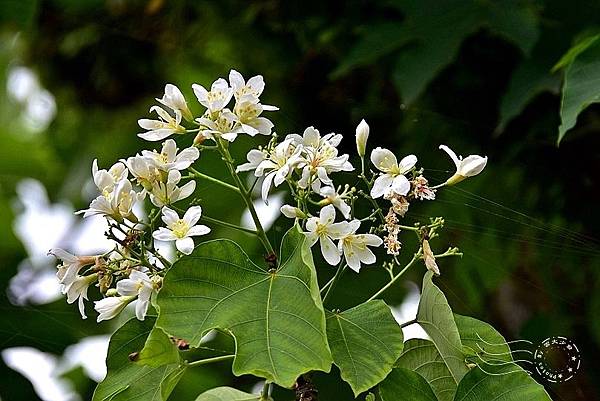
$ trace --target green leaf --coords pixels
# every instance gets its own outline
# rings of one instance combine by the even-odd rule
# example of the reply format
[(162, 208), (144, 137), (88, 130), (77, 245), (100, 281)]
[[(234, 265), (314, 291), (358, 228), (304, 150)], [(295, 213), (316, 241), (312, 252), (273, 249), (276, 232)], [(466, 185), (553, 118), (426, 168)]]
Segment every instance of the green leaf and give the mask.
[[(111, 338), (106, 362), (108, 371), (106, 378), (97, 386), (92, 401), (130, 401), (134, 400), (145, 401), (162, 401), (166, 400), (186, 369), (177, 363), (154, 367), (146, 366), (130, 360), (129, 355), (142, 350), (153, 328), (156, 319), (148, 316), (143, 322), (134, 318), (130, 320), (115, 332)], [(165, 335), (162, 339), (170, 343)], [(156, 336), (156, 342), (160, 337)]]
[(587, 44), (586, 48), (582, 50), (572, 58), (572, 60), (566, 67), (563, 85), (562, 94), (560, 116), (561, 114), (561, 123), (559, 127), (558, 144), (567, 132), (575, 126), (578, 115), (590, 105), (594, 103), (600, 102), (600, 40), (598, 35), (592, 43)]
[(158, 328), (153, 328), (145, 343), (144, 347), (139, 354), (136, 362), (140, 364), (155, 367), (180, 362), (180, 357), (178, 351), (164, 331)]
[(474, 355), (478, 352), (479, 356), (475, 360), (476, 364), (483, 361), (492, 361), (492, 363), (507, 362), (512, 362), (511, 350), (503, 336), (487, 323), (470, 317), (455, 314), (454, 318), (459, 331), (463, 348)]
[(554, 72), (564, 68), (571, 64), (576, 58), (577, 56), (588, 48), (593, 44), (600, 38), (600, 35), (591, 35), (581, 40), (569, 49), (561, 58), (552, 68), (552, 72)]
[(339, 367), (342, 377), (351, 387), (356, 396), (379, 383), (388, 375), (403, 349), (403, 334), (402, 330), (394, 318), (388, 306), (382, 300), (374, 300), (359, 305), (343, 312), (335, 313), (327, 312), (327, 335), (334, 363)]
[(503, 366), (495, 367), (486, 366), (487, 374), (478, 368), (472, 369), (463, 379), (459, 384), (454, 401), (479, 401), (483, 400), (506, 401), (524, 400), (531, 401), (552, 401), (542, 385), (538, 384), (533, 378), (518, 366), (513, 364)]
[(449, 371), (448, 367), (437, 350), (435, 346), (431, 341), (420, 339), (411, 339), (406, 342), (404, 346), (404, 351), (395, 366), (416, 372), (428, 382), (439, 401), (452, 401), (456, 391), (457, 385)]
[(438, 401), (427, 381), (420, 375), (408, 369), (400, 368), (394, 368), (388, 376), (379, 386), (379, 395), (383, 401)]
[(207, 391), (198, 396), (195, 401), (260, 401), (261, 397), (260, 395), (252, 394), (241, 391), (234, 388), (228, 387), (218, 387)]
[(417, 321), (429, 336), (437, 349), (448, 368), (456, 383), (458, 383), (467, 372), (468, 369), (464, 360), (465, 356), (462, 349), (462, 345), (459, 332), (455, 322), (452, 311), (444, 295), (440, 289), (432, 283), (433, 272), (427, 272), (424, 277), (423, 282), (423, 288), (417, 314)]
[(228, 240), (217, 240), (204, 243), (198, 246), (191, 255), (178, 261), (167, 274), (157, 300), (160, 311), (157, 325), (170, 334), (188, 341), (191, 346), (200, 346), (201, 337), (211, 329), (218, 328), (230, 332), (236, 340), (236, 354), (233, 365), (234, 375), (251, 374), (265, 378), (283, 387), (291, 387), (299, 375), (311, 370), (329, 371), (332, 361), (326, 335), (324, 314), (311, 253), (304, 236), (296, 225), (282, 239), (280, 265), (277, 270), (269, 271), (253, 263), (238, 245)]

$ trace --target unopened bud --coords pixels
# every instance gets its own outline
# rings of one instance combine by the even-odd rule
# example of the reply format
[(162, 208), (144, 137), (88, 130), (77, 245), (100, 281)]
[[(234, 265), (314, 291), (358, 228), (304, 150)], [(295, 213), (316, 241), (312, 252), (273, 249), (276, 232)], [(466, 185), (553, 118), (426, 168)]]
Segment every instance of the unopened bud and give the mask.
[(362, 158), (366, 155), (366, 146), (370, 130), (369, 126), (363, 118), (359, 124), (356, 129), (356, 142), (358, 155)]
[(106, 296), (109, 297), (117, 296), (118, 294), (117, 290), (115, 288), (111, 288), (106, 291)]
[(305, 213), (300, 210), (299, 208), (291, 206), (292, 205), (283, 205), (280, 209), (281, 213), (285, 216), (289, 218), (305, 218), (307, 217)]

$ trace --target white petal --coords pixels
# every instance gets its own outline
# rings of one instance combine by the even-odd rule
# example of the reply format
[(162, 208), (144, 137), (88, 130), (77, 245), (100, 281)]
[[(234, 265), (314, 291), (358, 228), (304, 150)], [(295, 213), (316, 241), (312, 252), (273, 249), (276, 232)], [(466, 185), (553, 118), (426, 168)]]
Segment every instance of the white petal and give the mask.
[(138, 136), (139, 137), (148, 141), (159, 141), (164, 139), (173, 134), (175, 132), (171, 129), (159, 129), (151, 131), (150, 131), (143, 133), (139, 133)]
[(487, 163), (487, 157), (483, 157), (476, 155), (471, 155), (462, 160), (460, 168), (458, 173), (466, 177), (471, 177), (479, 174), (485, 167)]
[(173, 224), (177, 221), (179, 220), (179, 215), (173, 210), (167, 207), (163, 207), (162, 210), (162, 219), (164, 223), (168, 226), (169, 226)]
[(245, 86), (245, 81), (242, 75), (237, 71), (232, 69), (229, 74), (229, 82), (232, 88), (236, 90)]
[(311, 127), (306, 128), (303, 134), (303, 144), (306, 146), (310, 146), (316, 148), (320, 145), (319, 144), (321, 138), (320, 134), (318, 130), (311, 126)]
[(416, 156), (411, 154), (411, 155), (406, 156), (400, 161), (399, 165), (401, 173), (403, 174), (410, 170), (415, 166), (417, 162), (417, 158)]
[(374, 198), (378, 198), (382, 196), (388, 189), (392, 184), (394, 179), (391, 175), (387, 174), (381, 174), (375, 181), (371, 190), (371, 196)]
[(378, 147), (372, 151), (371, 156), (371, 161), (375, 167), (382, 172), (386, 173), (393, 169), (397, 167), (397, 160), (394, 154), (389, 150), (384, 148)]
[(270, 173), (264, 178), (262, 186), (261, 193), (262, 198), (266, 205), (267, 203), (268, 205), (268, 199), (267, 201), (269, 191), (270, 191), (271, 186), (276, 173), (272, 172), (273, 173)]
[(117, 291), (120, 295), (130, 296), (134, 295), (138, 295), (139, 289), (139, 281), (131, 279), (123, 279), (118, 282), (116, 287)]
[(394, 179), (391, 187), (392, 191), (400, 195), (407, 195), (410, 190), (410, 183), (408, 179), (403, 175), (399, 175), (394, 178)]
[(445, 145), (441, 145), (440, 144), (439, 149), (443, 150), (448, 154), (455, 164), (456, 168), (458, 169), (460, 165), (460, 160), (457, 156), (454, 151), (449, 148), (449, 147)]
[(330, 238), (326, 236), (320, 236), (320, 245), (321, 251), (325, 260), (331, 265), (335, 265), (339, 263), (340, 259), (340, 253), (338, 249)]
[(311, 247), (316, 243), (319, 238), (319, 237), (316, 233), (312, 232), (307, 232), (309, 233), (305, 233), (307, 243), (309, 247)]
[(184, 185), (180, 188), (180, 192), (177, 200), (181, 200), (186, 198), (193, 194), (195, 190), (196, 186), (196, 182), (194, 181), (190, 181)]
[(183, 253), (187, 255), (191, 254), (194, 248), (194, 243), (193, 239), (189, 237), (184, 237), (186, 238), (177, 239), (176, 242), (176, 248)]
[(204, 225), (195, 225), (188, 230), (187, 236), (199, 236), (208, 234), (211, 230), (210, 228)]
[(160, 227), (159, 229), (153, 232), (152, 237), (160, 241), (173, 241), (177, 239), (177, 238), (174, 233), (170, 230), (163, 227)]
[(335, 209), (333, 205), (327, 205), (321, 209), (319, 217), (320, 224), (327, 225), (328, 225), (334, 222), (336, 216)]
[(202, 209), (201, 206), (191, 206), (185, 213), (183, 217), (183, 219), (187, 224), (190, 227), (194, 226), (198, 221), (200, 218), (202, 213)]
[(135, 311), (137, 319), (143, 321), (145, 318), (149, 304), (149, 300), (143, 300), (138, 298), (135, 309)]

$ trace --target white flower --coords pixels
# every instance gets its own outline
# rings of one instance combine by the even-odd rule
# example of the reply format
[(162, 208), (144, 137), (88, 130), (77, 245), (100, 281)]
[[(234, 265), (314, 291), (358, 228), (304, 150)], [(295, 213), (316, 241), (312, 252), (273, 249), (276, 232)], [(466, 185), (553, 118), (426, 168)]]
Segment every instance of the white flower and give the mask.
[(281, 206), (280, 210), (283, 215), (288, 218), (306, 218), (306, 214), (299, 209), (299, 208), (289, 205), (285, 205)]
[(205, 139), (214, 139), (215, 136), (222, 138), (232, 143), (237, 138), (238, 130), (236, 127), (237, 121), (237, 117), (228, 109), (224, 109), (212, 114), (208, 113), (204, 116), (195, 120), (201, 125), (200, 130), (198, 135), (200, 135)]
[(410, 190), (410, 182), (404, 175), (414, 167), (418, 158), (414, 155), (409, 155), (405, 157), (398, 163), (394, 154), (389, 150), (378, 147), (371, 154), (371, 160), (373, 164), (381, 173), (375, 181), (371, 193), (372, 198), (377, 198), (389, 193), (393, 192), (400, 195), (406, 195)]
[(196, 182), (192, 180), (188, 182), (181, 187), (177, 186), (181, 179), (181, 173), (177, 170), (168, 171), (167, 182), (158, 182), (154, 183), (150, 196), (150, 200), (155, 206), (160, 207), (177, 202), (190, 196), (194, 191), (196, 186)]
[(349, 234), (352, 229), (351, 225), (346, 221), (335, 223), (335, 209), (331, 204), (321, 209), (319, 217), (312, 217), (307, 220), (306, 225), (308, 232), (305, 233), (309, 246), (313, 246), (318, 240), (324, 258), (329, 264), (334, 265), (339, 263), (341, 252), (332, 240), (340, 239)]
[(202, 210), (200, 206), (193, 206), (186, 211), (183, 218), (179, 218), (178, 214), (167, 207), (162, 207), (162, 219), (168, 228), (161, 227), (157, 230), (153, 232), (153, 237), (158, 240), (163, 241), (175, 241), (176, 248), (184, 254), (189, 255), (193, 251), (194, 243), (192, 236), (198, 236), (207, 234), (211, 231), (209, 227), (202, 225), (196, 225), (201, 216)]
[(176, 143), (173, 139), (168, 139), (163, 144), (161, 152), (142, 150), (142, 155), (152, 162), (157, 169), (166, 172), (174, 169), (177, 170), (183, 170), (189, 168), (200, 156), (199, 150), (195, 147), (191, 147), (184, 149), (178, 154), (177, 153), (178, 149)]
[(193, 84), (192, 87), (195, 94), (199, 102), (208, 109), (211, 114), (221, 110), (226, 107), (233, 95), (233, 90), (224, 79), (220, 78), (213, 82), (210, 92), (208, 91), (202, 86), (198, 84)]
[(173, 134), (177, 134), (186, 133), (186, 128), (180, 125), (182, 118), (181, 111), (177, 110), (174, 111), (175, 117), (173, 117), (166, 111), (162, 108), (157, 106), (151, 106), (150, 112), (154, 111), (159, 115), (159, 120), (143, 119), (138, 120), (138, 125), (142, 128), (148, 130), (147, 132), (139, 133), (138, 136), (148, 141), (158, 141), (166, 138)]
[(127, 167), (139, 185), (141, 185), (145, 190), (150, 191), (156, 182), (163, 180), (160, 171), (156, 167), (154, 162), (148, 156), (135, 155), (123, 161), (126, 163)]
[(137, 194), (132, 188), (132, 184), (127, 178), (119, 182), (113, 192), (106, 196), (102, 194), (92, 201), (88, 209), (76, 213), (84, 213), (84, 217), (99, 215), (110, 217), (116, 221), (121, 222), (124, 218), (134, 222), (138, 221), (132, 210), (135, 203), (142, 199), (142, 194)]
[(370, 130), (369, 126), (363, 118), (356, 128), (356, 143), (358, 155), (362, 158), (366, 155), (366, 146)]
[(358, 273), (361, 267), (361, 263), (368, 264), (373, 264), (376, 260), (375, 256), (368, 246), (378, 247), (383, 243), (382, 239), (376, 235), (372, 234), (354, 234), (360, 226), (360, 220), (354, 220), (349, 223), (351, 227), (351, 233), (341, 238), (338, 244), (339, 249), (343, 252), (346, 262), (351, 269)]
[(165, 106), (173, 110), (174, 112), (179, 111), (185, 119), (189, 121), (193, 120), (193, 116), (182, 93), (178, 87), (172, 84), (166, 84), (164, 94), (161, 99), (156, 98), (156, 100)]
[(115, 317), (131, 302), (135, 299), (135, 296), (117, 296), (113, 297), (107, 297), (100, 300), (94, 302), (94, 308), (99, 314), (97, 318), (97, 322), (105, 320), (109, 320)]
[[(267, 158), (259, 163), (254, 173), (256, 177), (265, 176), (262, 184), (261, 193), (263, 201), (267, 203), (268, 194), (273, 183), (277, 186), (281, 185), (293, 170), (293, 167), (297, 161), (298, 155), (301, 149), (292, 147), (292, 139), (286, 139), (270, 151)], [(258, 154), (254, 153), (252, 157), (258, 158)], [(249, 153), (248, 158), (251, 157)]]
[(325, 198), (321, 203), (324, 202), (327, 204), (331, 204), (337, 208), (347, 220), (350, 218), (351, 207), (345, 202), (345, 198), (347, 195), (348, 190), (348, 186), (346, 186), (345, 190), (341, 195), (331, 186), (328, 186), (320, 188), (319, 194)]
[[(268, 110), (263, 105), (249, 101), (243, 101), (236, 103), (233, 112), (237, 119), (236, 121), (240, 124), (238, 131), (245, 133), (251, 136), (255, 136), (256, 134), (271, 135), (271, 131), (274, 125), (270, 120), (264, 117), (259, 117), (264, 110)], [(273, 108), (269, 110), (277, 110), (277, 108)]]
[(229, 76), (229, 81), (233, 91), (236, 100), (241, 101), (247, 100), (252, 101), (259, 98), (264, 89), (265, 85), (262, 75), (258, 75), (251, 78), (246, 82), (241, 74), (235, 70), (231, 70)]
[(437, 265), (435, 257), (432, 251), (428, 240), (423, 240), (422, 247), (423, 255), (423, 259), (426, 266), (428, 270), (432, 271), (435, 275), (440, 276), (440, 271)]
[(483, 157), (478, 155), (470, 155), (463, 159), (462, 156), (457, 156), (447, 145), (440, 145), (439, 148), (443, 150), (448, 154), (455, 164), (457, 172), (446, 181), (446, 185), (453, 185), (465, 179), (465, 178), (477, 175), (484, 169), (487, 163), (487, 156)]
[(128, 172), (126, 166), (121, 162), (116, 163), (108, 170), (103, 169), (99, 171), (97, 160), (95, 159), (92, 164), (92, 176), (95, 184), (103, 195), (107, 195), (113, 191), (117, 183), (128, 177)]
[(337, 146), (343, 137), (332, 133), (321, 137), (319, 131), (313, 127), (309, 127), (305, 129), (302, 138), (298, 135), (289, 135), (288, 138), (292, 138), (297, 145), (302, 145), (302, 152), (299, 157), (297, 167), (302, 169), (301, 179), (298, 181), (298, 185), (302, 188), (312, 187), (315, 192), (319, 192), (321, 184), (329, 185), (333, 185), (332, 180), (327, 175), (332, 172), (351, 171), (354, 169), (348, 160), (349, 156), (347, 155), (338, 156)]
[(137, 296), (136, 311), (136, 315), (137, 319), (142, 320), (145, 318), (149, 304), (151, 296), (155, 288), (154, 283), (150, 277), (146, 274), (137, 270), (132, 270), (129, 276), (129, 278), (121, 280), (117, 283), (117, 292), (123, 296)]
[(92, 283), (96, 281), (98, 277), (98, 272), (90, 275), (84, 276), (79, 276), (68, 286), (63, 288), (63, 293), (67, 293), (67, 303), (71, 304), (78, 300), (78, 305), (80, 313), (83, 319), (86, 319), (84, 300), (88, 300), (87, 296), (87, 292), (88, 288)]
[(47, 253), (54, 256), (62, 261), (62, 264), (57, 267), (57, 276), (61, 284), (65, 287), (70, 286), (76, 279), (80, 270), (84, 267), (95, 264), (97, 257), (95, 256), (76, 256), (60, 248), (53, 248)]
[(248, 162), (238, 166), (237, 165), (236, 172), (242, 172), (246, 171), (255, 170), (259, 166), (261, 162), (267, 158), (269, 154), (265, 150), (253, 149), (248, 152), (246, 157)]

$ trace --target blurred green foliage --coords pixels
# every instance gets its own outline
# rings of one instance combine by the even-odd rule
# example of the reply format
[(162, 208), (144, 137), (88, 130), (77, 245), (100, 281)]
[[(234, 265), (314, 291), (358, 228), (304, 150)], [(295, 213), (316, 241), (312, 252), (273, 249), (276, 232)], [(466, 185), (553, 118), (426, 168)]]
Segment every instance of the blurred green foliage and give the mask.
[[(0, 77), (4, 91), (9, 68), (26, 65), (38, 74), (40, 82), (56, 99), (57, 114), (47, 129), (33, 134), (22, 122), (23, 107), (6, 95), (0, 96), (0, 286), (0, 349), (27, 345), (58, 355), (82, 337), (114, 330), (117, 324), (81, 320), (76, 310), (62, 299), (49, 305), (20, 307), (10, 304), (5, 291), (26, 253), (12, 230), (16, 183), (29, 176), (42, 181), (53, 202), (68, 201), (80, 210), (88, 200), (82, 194), (94, 157), (103, 167), (148, 145), (135, 136), (137, 119), (143, 117), (167, 81), (178, 85), (192, 101), (191, 83), (207, 84), (233, 67), (246, 76), (263, 73), (267, 86), (263, 102), (282, 108), (272, 116), (280, 135), (300, 131), (309, 125), (344, 134), (344, 151), (354, 155), (354, 127), (363, 116), (371, 126), (370, 143), (388, 147), (398, 154), (416, 153), (432, 184), (445, 180), (453, 166), (437, 146), (444, 142), (463, 154), (478, 153), (490, 156), (485, 173), (439, 194), (438, 202), (411, 206), (408, 222), (430, 215), (444, 215), (447, 225), (440, 238), (431, 243), (434, 250), (456, 245), (466, 254), (461, 260), (440, 262), (442, 277), (438, 283), (455, 311), (488, 321), (509, 339), (540, 341), (552, 335), (567, 335), (579, 345), (583, 357), (582, 370), (573, 380), (547, 388), (556, 400), (596, 400), (600, 391), (600, 247), (598, 204), (600, 172), (600, 108), (590, 104), (597, 101), (598, 83), (583, 82), (583, 101), (573, 103), (577, 123), (556, 147), (561, 108), (559, 93), (564, 74), (574, 73), (578, 63), (592, 60), (594, 77), (598, 75), (597, 43), (576, 54), (566, 52), (596, 34), (600, 21), (600, 2), (590, 1), (461, 0), (435, 1), (265, 1), (61, 0), (13, 0), (0, 2)], [(188, 370), (170, 399), (191, 400), (206, 389), (224, 384), (249, 391), (255, 382), (250, 377), (230, 378), (228, 363)], [(331, 306), (342, 309), (363, 301), (385, 281), (386, 272), (376, 267), (364, 269), (360, 278), (346, 273), (331, 300)], [(206, 214), (236, 222), (242, 215), (234, 195), (206, 183), (196, 190)], [(6, 401), (39, 399), (26, 379), (0, 362), (0, 397)], [(352, 399), (350, 388), (326, 375), (315, 375), (322, 399)], [(78, 370), (67, 372), (84, 399), (91, 399), (92, 383)], [(259, 247), (242, 234), (215, 228), (214, 237), (226, 236), (242, 243), (249, 253), (259, 254)], [(208, 153), (200, 162), (204, 171), (227, 180), (227, 176)], [(241, 161), (253, 142), (246, 137), (233, 145), (236, 159)], [(392, 306), (401, 303), (407, 289), (399, 285), (385, 297)], [(290, 223), (280, 219), (269, 234), (277, 243)], [(278, 388), (273, 396), (277, 400), (293, 399), (292, 393)], [(408, 276), (418, 284), (424, 270), (414, 269)], [(323, 282), (331, 277), (332, 268), (318, 271)], [(408, 237), (405, 248), (409, 257), (413, 246)]]

